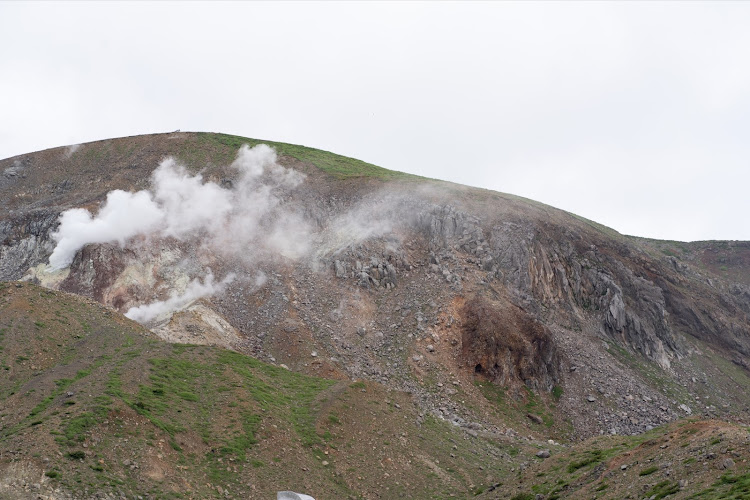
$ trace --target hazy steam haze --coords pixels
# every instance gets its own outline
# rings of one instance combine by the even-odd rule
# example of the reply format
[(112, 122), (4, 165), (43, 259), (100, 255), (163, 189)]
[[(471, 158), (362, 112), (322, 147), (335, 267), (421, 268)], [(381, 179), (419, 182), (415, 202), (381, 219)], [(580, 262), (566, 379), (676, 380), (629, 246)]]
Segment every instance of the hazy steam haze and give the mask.
[(71, 158), (73, 154), (74, 154), (80, 149), (81, 145), (79, 144), (74, 144), (66, 147), (65, 150), (64, 157), (67, 159)]
[(201, 175), (192, 176), (181, 166), (170, 158), (160, 164), (151, 177), (154, 192), (153, 199), (160, 209), (162, 216), (160, 236), (178, 238), (183, 240), (204, 230), (215, 231), (232, 211), (233, 205), (232, 193), (211, 182), (204, 183)]
[(326, 229), (321, 235), (320, 243), (318, 247), (318, 256), (336, 255), (343, 250), (367, 239), (381, 236), (392, 231), (397, 221), (405, 222), (405, 214), (409, 214), (408, 208), (403, 203), (408, 200), (402, 196), (390, 195), (379, 191), (376, 196), (362, 200), (349, 210), (328, 221)]

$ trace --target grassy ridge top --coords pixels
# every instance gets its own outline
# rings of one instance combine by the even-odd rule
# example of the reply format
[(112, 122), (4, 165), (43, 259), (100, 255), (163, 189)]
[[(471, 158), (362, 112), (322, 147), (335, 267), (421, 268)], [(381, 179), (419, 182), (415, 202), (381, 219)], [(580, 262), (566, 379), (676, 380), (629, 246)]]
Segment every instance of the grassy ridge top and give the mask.
[(301, 161), (311, 163), (321, 170), (338, 179), (343, 179), (361, 177), (371, 177), (385, 180), (424, 179), (426, 178), (406, 173), (389, 170), (360, 160), (309, 147), (271, 141), (260, 140), (219, 133), (197, 133), (199, 140), (209, 141), (229, 147), (235, 152), (245, 143), (252, 147), (258, 144), (266, 144), (276, 149), (279, 154), (289, 156)]

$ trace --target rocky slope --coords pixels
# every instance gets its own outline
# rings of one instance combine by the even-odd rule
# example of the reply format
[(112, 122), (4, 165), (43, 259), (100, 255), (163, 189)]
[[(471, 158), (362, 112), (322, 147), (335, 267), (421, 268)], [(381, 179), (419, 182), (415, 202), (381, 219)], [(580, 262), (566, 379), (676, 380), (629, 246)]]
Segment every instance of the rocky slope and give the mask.
[[(26, 280), (87, 297), (143, 322), (154, 334), (168, 341), (222, 346), (301, 373), (343, 381), (362, 379), (409, 396), (420, 421), (430, 417), (482, 438), (573, 442), (600, 434), (635, 435), (691, 414), (744, 422), (750, 409), (748, 358), (750, 351), (750, 245), (746, 242), (663, 242), (626, 237), (600, 225), (538, 203), (509, 195), (408, 176), (309, 148), (267, 142), (279, 153), (276, 163), (252, 163), (259, 141), (217, 134), (178, 133), (118, 139), (44, 151), (0, 161), (0, 280)], [(50, 269), (50, 257), (61, 240), (60, 213), (80, 207), (101, 215), (113, 190), (144, 191), (166, 211), (161, 225), (123, 237), (85, 239), (61, 269)], [(210, 203), (194, 211), (160, 193), (160, 174), (174, 172), (172, 181), (199, 191), (206, 186), (228, 207)], [(118, 228), (139, 221), (138, 212), (130, 205)], [(154, 169), (169, 155), (186, 170)]]

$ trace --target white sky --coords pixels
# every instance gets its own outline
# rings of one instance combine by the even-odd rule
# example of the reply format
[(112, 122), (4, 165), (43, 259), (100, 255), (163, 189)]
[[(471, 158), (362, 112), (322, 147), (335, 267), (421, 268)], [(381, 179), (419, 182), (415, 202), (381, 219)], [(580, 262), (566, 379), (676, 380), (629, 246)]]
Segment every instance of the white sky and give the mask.
[(0, 2), (0, 158), (57, 146), (114, 137), (176, 130), (215, 131), (311, 146), (362, 159), (384, 167), (525, 196), (590, 218), (628, 234), (682, 240), (750, 238), (750, 2), (618, 2), (460, 3), (442, 2), (294, 3)]

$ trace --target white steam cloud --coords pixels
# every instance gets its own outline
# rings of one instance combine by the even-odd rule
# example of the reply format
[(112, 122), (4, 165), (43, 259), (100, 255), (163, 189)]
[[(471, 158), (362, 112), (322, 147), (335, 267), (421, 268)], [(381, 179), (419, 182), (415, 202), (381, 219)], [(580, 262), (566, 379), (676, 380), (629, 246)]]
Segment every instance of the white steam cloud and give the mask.
[[(265, 144), (251, 148), (246, 145), (240, 149), (232, 166), (239, 173), (230, 188), (226, 188), (204, 180), (200, 174), (193, 175), (171, 158), (164, 160), (152, 174), (150, 189), (134, 193), (117, 190), (110, 192), (96, 215), (80, 207), (61, 213), (59, 228), (51, 235), (56, 244), (49, 260), (49, 270), (59, 270), (70, 266), (77, 252), (87, 244), (117, 243), (122, 247), (132, 244), (135, 238), (148, 239), (170, 238), (190, 243), (198, 254), (202, 250), (251, 263), (264, 256), (283, 256), (289, 258), (301, 258), (308, 250), (309, 226), (301, 215), (289, 209), (281, 200), (286, 192), (303, 182), (304, 174), (278, 165), (276, 152)], [(127, 317), (143, 323), (164, 319), (171, 312), (185, 307), (195, 300), (221, 292), (235, 277), (231, 274), (218, 283), (210, 272), (203, 281), (193, 280), (183, 293), (173, 293), (168, 299), (132, 308), (126, 313)], [(259, 272), (255, 282), (262, 283), (266, 277)]]
[(153, 199), (162, 212), (161, 236), (183, 239), (205, 229), (216, 228), (215, 223), (223, 221), (232, 210), (233, 201), (232, 192), (211, 182), (204, 183), (201, 175), (192, 176), (182, 167), (176, 164), (173, 159), (169, 158), (161, 163), (152, 175)]
[(98, 243), (117, 242), (122, 246), (133, 236), (154, 230), (163, 222), (163, 212), (153, 200), (151, 194), (145, 191), (130, 193), (118, 189), (109, 193), (105, 202), (96, 217), (92, 217), (88, 210), (79, 208), (68, 210), (61, 214), (59, 229), (51, 235), (57, 244), (50, 257), (49, 262), (52, 270), (58, 270), (69, 266), (76, 252), (88, 243)]
[[(117, 190), (110, 192), (96, 215), (80, 207), (61, 213), (59, 228), (51, 235), (56, 244), (49, 260), (49, 270), (59, 270), (70, 266), (78, 252), (87, 244), (117, 243), (122, 247), (136, 248), (145, 242), (148, 246), (162, 244), (159, 239), (171, 239), (186, 243), (192, 264), (206, 265), (218, 257), (228, 257), (227, 263), (255, 271), (255, 287), (262, 286), (267, 277), (258, 269), (257, 263), (281, 256), (290, 259), (324, 259), (364, 240), (390, 233), (397, 226), (406, 222), (403, 214), (410, 212), (403, 206), (412, 198), (378, 193), (360, 201), (349, 210), (329, 219), (316, 217), (314, 207), (312, 218), (303, 216), (301, 204), (290, 202), (292, 193), (306, 178), (301, 172), (278, 165), (276, 152), (267, 145), (248, 146), (243, 145), (231, 166), (238, 173), (227, 188), (207, 180), (199, 174), (192, 174), (171, 158), (164, 160), (152, 173), (149, 189), (133, 193)], [(210, 272), (203, 280), (193, 279), (182, 293), (174, 292), (166, 299), (130, 308), (125, 316), (143, 323), (153, 323), (166, 319), (171, 312), (186, 307), (195, 300), (222, 292), (235, 277), (232, 273), (218, 283)], [(314, 235), (309, 220), (323, 222), (321, 230)]]
[(278, 188), (294, 188), (304, 180), (303, 174), (277, 165), (275, 151), (266, 145), (258, 145), (252, 148), (244, 145), (232, 165), (240, 174), (236, 185), (227, 190), (212, 182), (204, 182), (201, 175), (192, 175), (170, 158), (164, 160), (152, 174), (151, 189), (133, 193), (117, 190), (111, 192), (95, 217), (87, 210), (78, 208), (62, 212), (59, 229), (52, 236), (57, 244), (49, 260), (51, 270), (57, 270), (70, 266), (77, 251), (91, 243), (118, 243), (123, 247), (132, 237), (143, 236), (172, 237), (181, 240), (197, 237), (207, 237), (205, 242), (220, 251), (231, 253), (248, 252), (248, 246), (259, 247), (290, 257), (299, 257), (306, 251), (307, 225), (299, 215), (287, 212), (280, 207), (280, 201), (273, 191)]
[(152, 303), (130, 308), (125, 314), (125, 316), (140, 323), (148, 323), (154, 321), (163, 319), (173, 312), (180, 310), (186, 307), (196, 300), (222, 292), (235, 278), (235, 274), (229, 274), (221, 282), (215, 283), (213, 274), (209, 271), (202, 283), (197, 278), (190, 282), (183, 293), (172, 292), (169, 298), (163, 301), (157, 301)]

